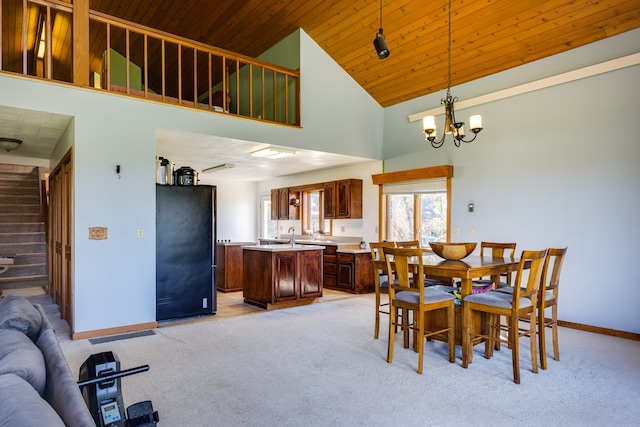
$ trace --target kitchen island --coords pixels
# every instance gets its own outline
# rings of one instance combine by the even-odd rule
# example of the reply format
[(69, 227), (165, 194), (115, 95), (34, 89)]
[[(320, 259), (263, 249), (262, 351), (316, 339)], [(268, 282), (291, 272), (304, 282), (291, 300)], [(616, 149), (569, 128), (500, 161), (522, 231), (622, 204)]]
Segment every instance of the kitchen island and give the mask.
[(244, 302), (266, 309), (271, 309), (289, 307), (313, 303), (322, 296), (322, 280), (323, 246), (315, 245), (304, 245), (277, 244), (273, 245), (243, 246), (243, 292)]

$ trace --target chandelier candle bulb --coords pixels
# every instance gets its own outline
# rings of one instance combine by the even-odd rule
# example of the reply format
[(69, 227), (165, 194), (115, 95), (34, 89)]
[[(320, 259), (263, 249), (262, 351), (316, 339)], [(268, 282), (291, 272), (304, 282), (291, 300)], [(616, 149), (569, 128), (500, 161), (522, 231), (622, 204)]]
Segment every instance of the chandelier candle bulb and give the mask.
[(470, 116), (470, 129), (473, 130), (478, 129), (482, 129), (482, 119), (481, 115), (474, 115)]
[(429, 133), (434, 132), (435, 132), (436, 128), (435, 121), (435, 117), (433, 116), (425, 116), (423, 119), (423, 129)]

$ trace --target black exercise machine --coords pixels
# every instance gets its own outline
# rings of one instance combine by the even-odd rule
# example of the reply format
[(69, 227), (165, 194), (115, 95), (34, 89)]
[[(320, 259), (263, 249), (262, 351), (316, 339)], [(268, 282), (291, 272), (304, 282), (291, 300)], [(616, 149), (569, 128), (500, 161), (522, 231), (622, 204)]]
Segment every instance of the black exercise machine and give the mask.
[(82, 364), (80, 368), (78, 385), (88, 406), (96, 425), (100, 427), (154, 427), (159, 420), (158, 412), (153, 410), (152, 401), (146, 401), (135, 403), (127, 408), (125, 418), (120, 378), (150, 370), (148, 365), (120, 371), (120, 363), (116, 355), (112, 351), (93, 354)]

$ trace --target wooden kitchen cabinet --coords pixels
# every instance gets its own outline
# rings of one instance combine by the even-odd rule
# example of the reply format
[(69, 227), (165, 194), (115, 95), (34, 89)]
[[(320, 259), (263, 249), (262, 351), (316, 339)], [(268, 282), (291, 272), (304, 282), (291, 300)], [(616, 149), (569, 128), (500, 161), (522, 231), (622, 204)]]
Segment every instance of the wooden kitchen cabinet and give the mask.
[(293, 200), (300, 200), (300, 192), (292, 192), (287, 188), (271, 189), (271, 220), (296, 220), (300, 219), (300, 204), (293, 204)]
[(336, 288), (337, 278), (337, 264), (338, 260), (337, 253), (337, 247), (332, 245), (327, 245), (323, 252), (323, 286), (327, 288)]
[(323, 194), (323, 215), (325, 219), (332, 219), (336, 218), (336, 181), (324, 183)]
[(241, 291), (243, 288), (243, 257), (242, 246), (255, 245), (255, 242), (235, 242), (231, 243), (216, 243), (216, 287), (218, 291), (227, 292)]
[(362, 218), (362, 180), (358, 179), (347, 179), (324, 183), (324, 208), (323, 213), (325, 219), (353, 219)]
[(244, 281), (243, 290), (244, 302), (267, 309), (280, 308), (312, 303), (318, 298), (322, 296), (322, 248), (310, 249), (304, 246), (299, 249), (292, 249), (286, 245), (280, 250), (274, 245), (266, 245), (272, 249), (257, 249), (244, 247), (243, 252), (243, 263)]
[(354, 293), (374, 292), (373, 265), (370, 252), (366, 252), (344, 253), (338, 253), (338, 259), (336, 281), (336, 289)]

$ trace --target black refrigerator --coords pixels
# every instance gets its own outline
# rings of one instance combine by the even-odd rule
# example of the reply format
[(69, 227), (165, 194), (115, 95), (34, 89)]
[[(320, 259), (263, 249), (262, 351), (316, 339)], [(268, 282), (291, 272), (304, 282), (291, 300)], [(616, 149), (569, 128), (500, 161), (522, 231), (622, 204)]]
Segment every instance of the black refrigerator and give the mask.
[(163, 320), (213, 314), (216, 310), (215, 276), (214, 271), (216, 227), (216, 187), (204, 185), (156, 185), (156, 320)]

